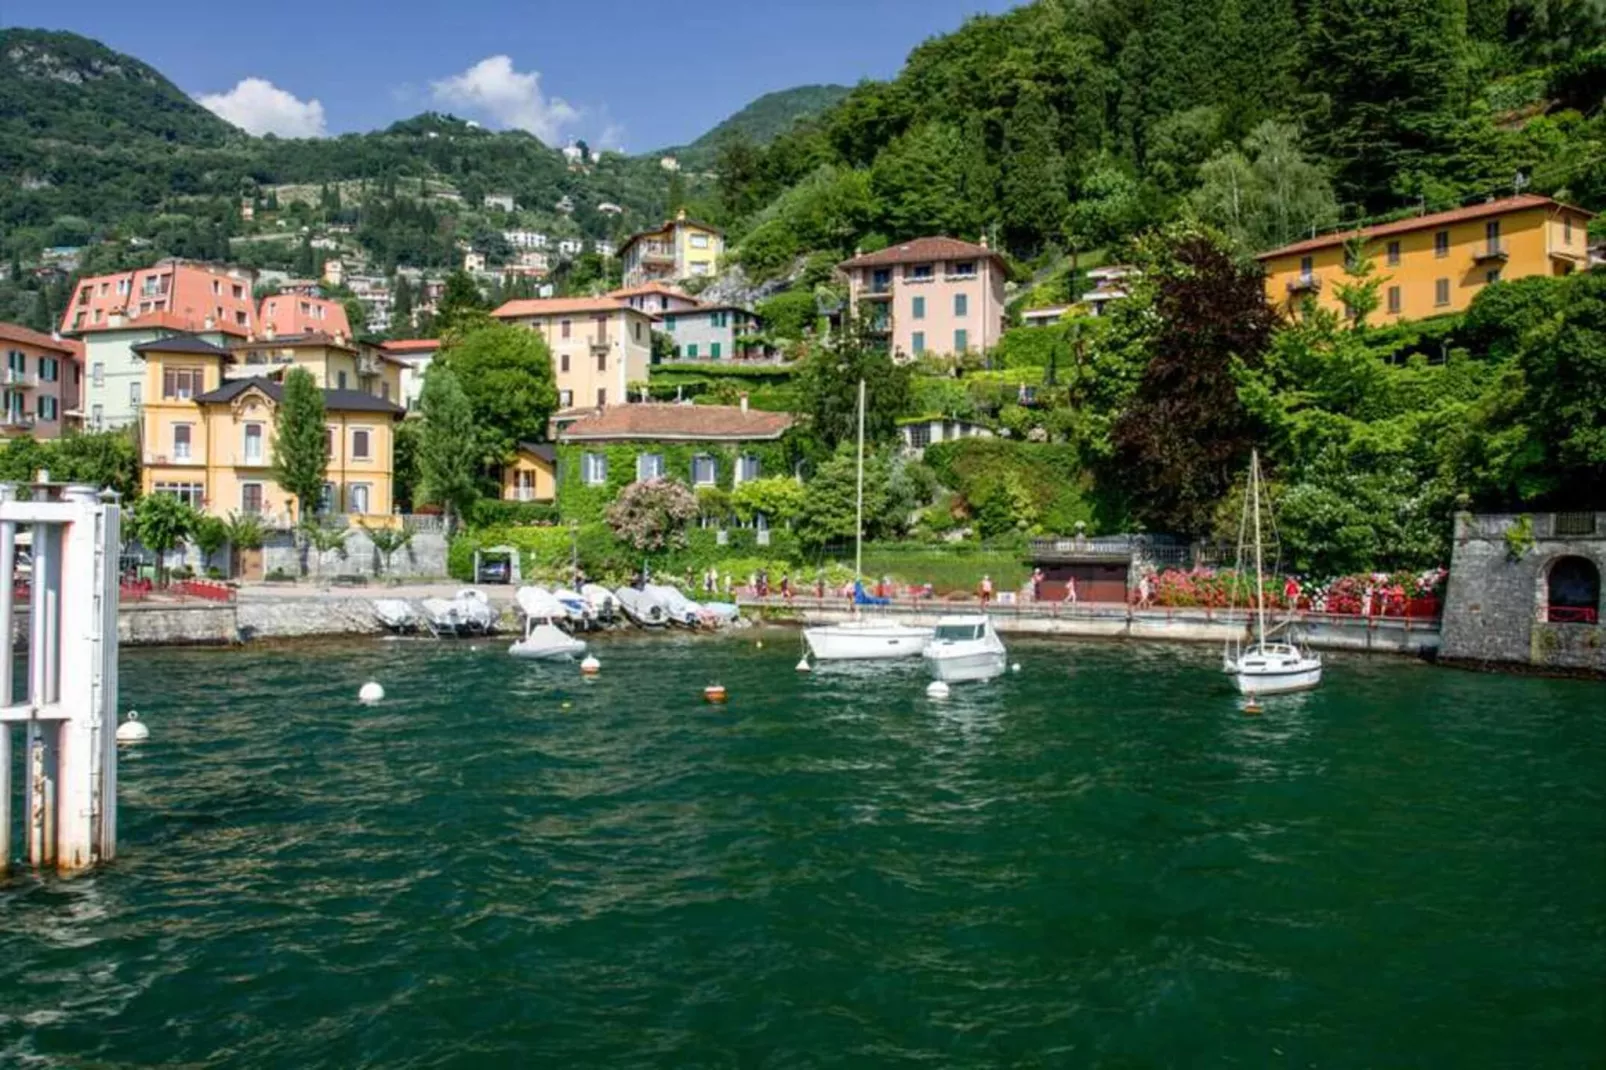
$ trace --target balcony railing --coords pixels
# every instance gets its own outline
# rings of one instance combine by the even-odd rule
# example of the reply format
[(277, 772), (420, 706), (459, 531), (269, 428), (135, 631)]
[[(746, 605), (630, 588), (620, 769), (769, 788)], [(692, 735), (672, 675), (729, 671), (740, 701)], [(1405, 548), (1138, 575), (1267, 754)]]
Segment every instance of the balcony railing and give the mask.
[(35, 423), (35, 416), (24, 413), (8, 413), (0, 414), (0, 427), (7, 429), (31, 429)]
[(1498, 240), (1484, 242), (1483, 246), (1474, 250), (1473, 257), (1475, 262), (1480, 263), (1495, 261), (1505, 262), (1509, 255), (1504, 243)]
[(1286, 285), (1287, 291), (1291, 294), (1320, 292), (1321, 286), (1321, 279), (1313, 275), (1300, 275), (1288, 281)]
[(659, 244), (647, 244), (642, 246), (639, 255), (641, 261), (671, 262), (675, 261), (675, 253), (672, 247)]
[(4, 370), (0, 380), (6, 386), (24, 388), (31, 388), (37, 384), (33, 375), (7, 366)]
[(356, 359), (356, 368), (358, 376), (371, 376), (380, 374), (380, 363), (377, 357), (366, 354), (360, 354)]

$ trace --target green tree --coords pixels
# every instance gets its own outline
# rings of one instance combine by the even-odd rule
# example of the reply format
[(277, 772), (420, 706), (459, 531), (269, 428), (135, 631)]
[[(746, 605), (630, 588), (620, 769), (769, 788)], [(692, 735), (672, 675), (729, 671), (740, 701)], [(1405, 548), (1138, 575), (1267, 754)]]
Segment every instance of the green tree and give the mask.
[(313, 552), (317, 579), (321, 579), (322, 560), (327, 553), (334, 553), (338, 559), (345, 560), (348, 555), (347, 539), (349, 535), (349, 529), (342, 527), (326, 527), (314, 518), (302, 522), (301, 530), (305, 543)]
[(744, 481), (738, 484), (731, 493), (731, 504), (742, 521), (752, 521), (756, 515), (761, 514), (774, 524), (789, 524), (800, 515), (808, 495), (803, 485), (796, 479), (783, 476)]
[(1380, 290), (1387, 277), (1377, 275), (1375, 265), (1364, 240), (1357, 238), (1345, 242), (1344, 282), (1337, 284), (1334, 292), (1343, 305), (1352, 329), (1365, 330), (1367, 319), (1381, 305)]
[(1224, 232), (1241, 251), (1256, 252), (1286, 244), (1336, 223), (1339, 214), (1332, 188), (1322, 168), (1304, 157), (1297, 128), (1289, 124), (1268, 120), (1255, 128), (1243, 141), (1241, 149), (1222, 150), (1199, 168), (1200, 184), (1189, 197), (1200, 219)]
[(1056, 233), (1062, 226), (1069, 208), (1064, 163), (1057, 146), (1058, 117), (1039, 92), (1027, 90), (1011, 112), (1005, 126), (1001, 185), (1002, 219), (1011, 250), (1034, 252), (1040, 247), (1044, 233)]
[(951, 234), (974, 238), (982, 225), (976, 211), (980, 205), (966, 196), (966, 149), (959, 129), (947, 123), (924, 123), (903, 134), (878, 154), (870, 173), (871, 190), (880, 209), (875, 225), (893, 241), (933, 234)]
[(551, 354), (542, 336), (533, 330), (492, 321), (464, 333), (450, 336), (437, 356), (437, 363), (451, 371), (469, 402), (484, 464), (498, 465), (511, 459), (519, 441), (542, 441), (546, 438), (548, 418), (557, 410), (558, 400)]
[(201, 554), (203, 571), (211, 568), (213, 556), (228, 543), (228, 526), (222, 519), (208, 515), (197, 515), (191, 527), (190, 539)]
[(230, 550), (230, 555), (228, 572), (231, 577), (237, 570), (238, 555), (243, 551), (261, 549), (265, 542), (266, 531), (260, 515), (231, 511), (225, 523), (227, 540)]
[[(816, 550), (828, 544), (852, 540), (856, 532), (857, 504), (857, 453), (852, 443), (843, 443), (818, 469), (807, 485), (807, 492), (795, 523), (795, 530), (804, 544)], [(900, 535), (908, 500), (894, 492), (894, 467), (885, 453), (878, 451), (866, 455), (864, 485), (864, 505), (865, 539)]]
[(832, 340), (812, 345), (794, 377), (800, 414), (807, 418), (813, 435), (828, 449), (857, 440), (859, 383), (862, 379), (866, 385), (865, 435), (869, 443), (888, 441), (896, 434), (896, 422), (909, 401), (910, 369), (894, 361), (884, 346), (877, 344), (869, 332), (869, 324), (862, 319), (850, 319)]
[(272, 473), (275, 482), (296, 500), (296, 519), (303, 522), (316, 512), (327, 477), (329, 446), (323, 395), (312, 375), (305, 368), (294, 367), (285, 374), (276, 414), (272, 443), (273, 464)]
[(392, 286), (391, 333), (392, 338), (411, 338), (413, 312), (415, 305), (415, 299), (413, 285), (407, 276), (397, 273)]
[(72, 482), (80, 482), (115, 491), (127, 500), (138, 495), (140, 486), (139, 455), (131, 427), (108, 431), (68, 434), (52, 443), (50, 468), (54, 478)]
[(419, 480), (417, 495), (421, 501), (443, 505), (449, 531), (456, 518), (467, 517), (479, 496), (478, 481), (481, 453), (472, 407), (456, 376), (448, 367), (436, 362), (426, 373), (419, 406), (424, 422), (417, 449)]
[(393, 555), (410, 544), (417, 533), (411, 524), (403, 524), (396, 527), (374, 527), (362, 526), (375, 550), (381, 557), (382, 571), (390, 572)]
[(158, 579), (165, 585), (167, 577), (166, 560), (167, 553), (183, 545), (191, 535), (197, 519), (197, 511), (186, 502), (170, 494), (153, 494), (140, 499), (133, 512), (132, 531), (138, 542), (157, 557)]
[(489, 306), (473, 277), (459, 269), (448, 276), (434, 318), (434, 328), (441, 337), (454, 330), (472, 330), (483, 322)]
[(293, 269), (297, 276), (304, 279), (317, 279), (321, 273), (317, 260), (316, 251), (312, 245), (310, 233), (303, 237), (294, 262)]
[(1241, 473), (1254, 438), (1254, 424), (1238, 396), (1234, 366), (1257, 367), (1275, 328), (1275, 316), (1266, 302), (1259, 270), (1236, 263), (1221, 240), (1206, 231), (1173, 228), (1146, 241), (1139, 261), (1144, 273), (1138, 299), (1148, 302), (1156, 325), (1147, 345), (1149, 359), (1139, 387), (1117, 419), (1112, 434), (1115, 456), (1104, 477), (1132, 497), (1137, 517), (1153, 530), (1193, 535), (1208, 530), (1216, 504)]

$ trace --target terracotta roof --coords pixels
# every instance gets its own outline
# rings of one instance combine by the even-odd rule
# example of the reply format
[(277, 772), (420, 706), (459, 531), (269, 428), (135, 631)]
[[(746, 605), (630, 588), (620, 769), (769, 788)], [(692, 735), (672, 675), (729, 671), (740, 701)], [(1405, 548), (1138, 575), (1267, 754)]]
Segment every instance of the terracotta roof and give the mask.
[(696, 300), (691, 295), (678, 288), (657, 280), (630, 287), (617, 289), (609, 292), (607, 296), (615, 298), (622, 298), (656, 293), (660, 293), (689, 300)]
[(975, 244), (945, 236), (935, 236), (915, 239), (874, 252), (860, 255), (840, 263), (841, 268), (884, 266), (915, 262), (989, 258), (1003, 262), (1000, 253), (983, 245)]
[(539, 443), (522, 440), (517, 443), (517, 450), (553, 464), (556, 458), (555, 445), (550, 443)]
[(381, 344), (381, 348), (389, 354), (408, 354), (428, 352), (433, 352), (439, 349), (441, 343), (436, 339), (407, 339), (386, 341)]
[(16, 324), (0, 322), (0, 341), (6, 341), (73, 355), (81, 354), (81, 350), (70, 341), (39, 332)]
[(1255, 259), (1262, 260), (1341, 245), (1357, 236), (1366, 239), (1406, 233), (1533, 208), (1565, 208), (1586, 217), (1592, 217), (1593, 213), (1573, 206), (1561, 204), (1548, 197), (1529, 194), (1496, 199), (1455, 209), (1365, 227), (1332, 232), (1257, 254)]
[(501, 319), (529, 316), (607, 312), (626, 310), (636, 311), (624, 302), (613, 297), (519, 299), (509, 301), (492, 312), (493, 317)]
[(291, 348), (309, 346), (317, 346), (357, 351), (357, 344), (350, 338), (337, 339), (333, 334), (319, 331), (309, 331), (300, 333), (267, 335), (263, 334), (256, 337), (230, 343), (232, 349), (256, 347), (282, 347)]
[(230, 358), (231, 354), (228, 350), (214, 345), (198, 337), (186, 336), (175, 336), (138, 343), (130, 347), (134, 353), (142, 355), (148, 352), (180, 353)]
[(792, 426), (793, 420), (789, 414), (727, 406), (648, 403), (610, 406), (568, 425), (559, 435), (560, 442), (632, 439), (643, 440), (737, 441), (777, 439)]
[(661, 225), (631, 234), (620, 242), (618, 249), (620, 253), (631, 244), (642, 239), (664, 234), (679, 225), (691, 226), (723, 237), (724, 231), (720, 228), (708, 223), (686, 217), (680, 217), (664, 221)]
[[(405, 410), (388, 400), (360, 391), (348, 389), (324, 389), (322, 393), (326, 410), (339, 411), (367, 411), (385, 413), (397, 417), (405, 415)], [(282, 398), (282, 384), (261, 377), (230, 379), (218, 388), (195, 397), (196, 403), (227, 403), (251, 388), (259, 389), (276, 403)]]

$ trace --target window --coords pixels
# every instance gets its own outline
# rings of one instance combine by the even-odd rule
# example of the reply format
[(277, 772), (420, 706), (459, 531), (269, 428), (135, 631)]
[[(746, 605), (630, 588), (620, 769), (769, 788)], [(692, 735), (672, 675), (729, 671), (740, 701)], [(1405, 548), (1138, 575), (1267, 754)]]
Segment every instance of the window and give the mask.
[(568, 339), (571, 337), (572, 325), (572, 321), (565, 319), (560, 321), (560, 337), (563, 339)]
[(1401, 245), (1398, 239), (1387, 243), (1386, 250), (1387, 264), (1392, 267), (1400, 265), (1401, 251)]
[(248, 322), (247, 314), (243, 311), (235, 311), (235, 321), (237, 326), (246, 326)]
[(928, 421), (907, 426), (909, 446), (915, 449), (923, 449), (931, 443), (931, 427)]
[(933, 264), (923, 264), (921, 265), (912, 265), (905, 270), (905, 279), (919, 281), (930, 281), (934, 276)]
[(263, 485), (259, 483), (243, 483), (241, 487), (241, 511), (247, 515), (261, 515), (263, 507)]
[(637, 456), (637, 480), (641, 481), (660, 478), (664, 475), (664, 458), (662, 454), (656, 453), (644, 453)]
[(1402, 304), (1401, 286), (1395, 285), (1387, 288), (1387, 310), (1389, 314), (1397, 315), (1401, 312)]
[(347, 490), (349, 511), (356, 514), (369, 514), (370, 484), (359, 483), (350, 485)]
[(582, 458), (582, 480), (588, 485), (601, 485), (607, 483), (607, 459), (605, 454), (597, 453), (585, 453)]
[(59, 364), (55, 358), (41, 357), (39, 361), (39, 377), (41, 381), (48, 382), (58, 381), (59, 375)]
[(325, 438), (326, 456), (332, 460), (336, 455), (336, 429), (332, 426), (325, 429)]
[(91, 380), (93, 385), (97, 387), (104, 387), (105, 369), (103, 362), (97, 362), (92, 363), (91, 370)]
[(1565, 245), (1570, 246), (1573, 244), (1573, 223), (1571, 218), (1568, 217), (1563, 219), (1563, 237)]
[(570, 408), (573, 404), (573, 391), (568, 389), (559, 391), (560, 408)]
[(337, 387), (342, 390), (346, 389), (348, 384), (346, 372), (342, 370), (337, 373)]
[(736, 477), (738, 481), (743, 482), (753, 481), (759, 479), (761, 475), (760, 459), (754, 455), (742, 455), (737, 461)]
[(130, 279), (126, 278), (120, 278), (117, 284), (117, 293), (120, 295), (127, 295), (130, 290)]
[(367, 429), (353, 429), (352, 434), (352, 458), (356, 460), (365, 460), (370, 459), (371, 438), (371, 431)]
[(606, 372), (607, 368), (607, 353), (597, 353), (597, 372)]
[(690, 237), (690, 243), (691, 247), (699, 249), (705, 249), (709, 247), (709, 237), (705, 234), (692, 234)]
[(568, 373), (570, 370), (570, 355), (565, 353), (560, 356), (560, 373)]
[(663, 321), (666, 330), (671, 331), (675, 330), (677, 320), (675, 315), (666, 315)]
[(212, 294), (220, 296), (221, 294), (221, 285), (220, 281), (214, 279), (211, 284), (212, 288)]
[(204, 483), (186, 483), (158, 482), (154, 484), (154, 492), (158, 494), (167, 494), (177, 498), (196, 508), (201, 508), (204, 503)]
[(925, 353), (925, 336), (923, 332), (913, 332), (911, 342), (913, 351), (916, 355)]
[(690, 343), (686, 345), (686, 355), (688, 358), (695, 359), (698, 355), (698, 344), (694, 343)]
[(91, 426), (99, 430), (103, 425), (103, 406), (99, 404), (95, 404), (91, 406), (91, 414), (90, 418)]
[(1300, 276), (1307, 279), (1311, 277), (1313, 273), (1313, 257), (1309, 256), (1302, 256), (1300, 262)]
[(188, 461), (191, 457), (191, 447), (192, 427), (188, 424), (175, 424), (172, 429), (173, 435), (173, 455), (175, 461)]
[(1444, 306), (1450, 304), (1450, 280), (1446, 278), (1442, 278), (1435, 281), (1435, 306)]
[(247, 423), (244, 427), (243, 457), (246, 464), (260, 464), (263, 459), (263, 437), (264, 428), (261, 423)]
[(320, 514), (327, 514), (335, 512), (338, 508), (338, 494), (335, 485), (330, 482), (324, 482), (317, 511)]
[(129, 383), (129, 401), (132, 406), (137, 407), (142, 403), (142, 389), (143, 385), (140, 381), (136, 380)]
[(917, 296), (912, 299), (912, 317), (917, 320), (925, 318), (925, 298), (922, 296)]
[(37, 401), (37, 415), (40, 420), (47, 421), (55, 421), (58, 417), (58, 399), (50, 395), (41, 395)]
[(1500, 221), (1496, 219), (1487, 222), (1485, 228), (1486, 247), (1489, 252), (1495, 252), (1499, 250), (1500, 244)]
[(596, 407), (600, 408), (605, 407), (607, 403), (607, 390), (604, 388), (598, 388), (597, 393)]
[(201, 369), (172, 368), (164, 370), (163, 383), (163, 400), (189, 400), (204, 390), (204, 373)]
[(957, 317), (963, 317), (968, 315), (968, 295), (961, 293), (954, 295), (953, 303), (954, 315)]
[(632, 325), (634, 340), (638, 342), (641, 340), (641, 324), (635, 321)]
[(237, 300), (243, 299), (243, 286), (239, 284), (235, 284), (231, 287), (232, 297)]
[(965, 353), (968, 349), (968, 332), (964, 329), (956, 329), (954, 333), (954, 353)]
[(710, 345), (710, 357), (714, 359), (719, 359), (721, 356), (722, 343), (718, 342), (712, 342)]
[(1501, 269), (1496, 268), (1486, 271), (1486, 282), (1492, 284), (1500, 281), (1502, 276)]
[(391, 398), (391, 392), (389, 382), (385, 382), (381, 384), (380, 395), (383, 400), (389, 401)]
[(1441, 258), (1447, 257), (1449, 254), (1450, 235), (1448, 230), (1436, 232), (1434, 236), (1434, 252), (1436, 257)]
[(715, 485), (717, 478), (717, 468), (715, 460), (712, 456), (704, 455), (698, 455), (693, 458), (692, 465), (692, 481), (694, 486), (710, 486)]
[(970, 277), (976, 275), (976, 265), (975, 261), (964, 261), (962, 262), (955, 262), (952, 266), (952, 275)]

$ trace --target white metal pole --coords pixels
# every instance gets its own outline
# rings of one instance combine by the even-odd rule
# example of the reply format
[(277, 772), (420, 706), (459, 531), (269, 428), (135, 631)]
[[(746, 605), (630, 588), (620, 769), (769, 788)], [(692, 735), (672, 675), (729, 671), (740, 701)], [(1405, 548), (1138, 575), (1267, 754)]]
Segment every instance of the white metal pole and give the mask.
[(63, 493), (63, 501), (73, 506), (74, 518), (58, 536), (53, 584), (56, 610), (60, 616), (56, 647), (75, 671), (54, 679), (55, 699), (66, 718), (60, 722), (56, 779), (56, 862), (59, 872), (69, 873), (88, 868), (95, 859), (96, 784), (100, 763), (99, 742), (104, 730), (94, 698), (99, 674), (100, 589), (97, 585), (97, 514), (100, 510), (93, 487), (71, 486)]
[(861, 378), (858, 385), (857, 445), (856, 521), (854, 582), (862, 581), (862, 554), (864, 502), (864, 465), (865, 431), (866, 381)]

